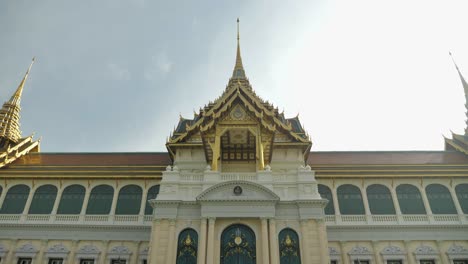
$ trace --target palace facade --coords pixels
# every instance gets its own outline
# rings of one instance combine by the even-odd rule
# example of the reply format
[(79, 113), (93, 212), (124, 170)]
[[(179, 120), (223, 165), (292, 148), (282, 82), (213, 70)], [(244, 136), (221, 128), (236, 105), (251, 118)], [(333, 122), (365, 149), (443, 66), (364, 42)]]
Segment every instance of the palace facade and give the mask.
[[(0, 111), (0, 264), (37, 264), (171, 264), (301, 264), (468, 264), (468, 132), (445, 139), (446, 149), (439, 151), (311, 152), (312, 142), (297, 117), (288, 118), (271, 104), (257, 96), (248, 79), (242, 62), (238, 37), (237, 56), (232, 76), (219, 97), (204, 107), (190, 119), (181, 118), (166, 144), (168, 152), (157, 153), (40, 153), (40, 142), (31, 136), (24, 137), (20, 131), (20, 99), (29, 73), (29, 69), (15, 92)], [(466, 95), (468, 95), (468, 85), (457, 67)]]

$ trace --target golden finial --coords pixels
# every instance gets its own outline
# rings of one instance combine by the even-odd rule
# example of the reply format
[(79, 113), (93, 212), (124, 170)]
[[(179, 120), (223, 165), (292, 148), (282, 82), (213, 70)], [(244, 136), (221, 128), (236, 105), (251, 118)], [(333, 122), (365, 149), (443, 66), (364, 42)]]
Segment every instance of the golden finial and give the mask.
[(239, 43), (240, 37), (239, 22), (240, 22), (239, 18), (237, 18), (237, 39)]

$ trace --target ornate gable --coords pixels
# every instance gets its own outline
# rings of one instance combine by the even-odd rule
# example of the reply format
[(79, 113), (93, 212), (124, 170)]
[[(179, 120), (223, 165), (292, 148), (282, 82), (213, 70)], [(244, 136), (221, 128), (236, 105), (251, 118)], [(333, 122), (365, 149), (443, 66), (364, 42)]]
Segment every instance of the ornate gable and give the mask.
[(224, 163), (226, 168), (233, 162), (246, 162), (252, 164), (258, 170), (263, 170), (264, 166), (270, 163), (272, 158), (273, 148), (291, 147), (300, 149), (304, 155), (306, 161), (312, 143), (299, 121), (298, 117), (287, 119), (273, 105), (256, 95), (245, 75), (240, 54), (239, 44), (233, 75), (223, 93), (215, 100), (206, 105), (195, 114), (193, 119), (180, 118), (179, 123), (167, 142), (166, 145), (173, 160), (180, 149), (187, 148), (203, 148), (206, 161), (211, 164), (211, 168), (215, 171), (220, 169), (220, 163)]

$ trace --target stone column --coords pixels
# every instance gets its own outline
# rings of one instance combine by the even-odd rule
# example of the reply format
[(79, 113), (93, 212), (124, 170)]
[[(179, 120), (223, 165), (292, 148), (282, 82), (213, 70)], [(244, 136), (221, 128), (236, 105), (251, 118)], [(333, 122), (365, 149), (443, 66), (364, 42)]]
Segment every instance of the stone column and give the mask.
[(350, 262), (350, 261), (347, 254), (345, 250), (346, 250), (345, 245), (346, 247), (346, 242), (344, 241), (340, 241), (340, 250), (342, 262), (344, 264), (349, 264)]
[(215, 233), (214, 235), (215, 229), (215, 218), (209, 218), (208, 225), (208, 230), (207, 249), (207, 259), (206, 264), (214, 264), (214, 251)]
[(69, 254), (65, 260), (64, 259), (64, 263), (75, 263), (75, 257), (77, 249), (78, 241), (76, 240), (72, 240), (72, 243)]
[(449, 190), (455, 205), (457, 212), (459, 216), (463, 217), (462, 215), (464, 214), (459, 202), (458, 198), (455, 191), (454, 191), (452, 187), (450, 187)]
[(32, 187), (31, 190), (29, 194), (23, 211), (23, 215), (27, 215), (29, 213), (29, 209), (33, 199), (34, 194), (33, 189)]
[(372, 241), (372, 246), (374, 255), (375, 263), (384, 263), (380, 261), (380, 255), (377, 249), (377, 241)]
[(335, 187), (333, 186), (331, 189), (332, 195), (332, 199), (335, 211), (335, 221), (338, 221), (336, 222), (341, 223), (341, 214), (339, 206), (337, 192)]
[(406, 253), (407, 251), (407, 256), (408, 264), (416, 264), (414, 256), (410, 249), (409, 244), (410, 246), (410, 241), (405, 240), (404, 242), (405, 248)]
[(134, 241), (134, 244), (135, 250), (131, 256), (130, 255), (129, 263), (138, 263), (138, 259), (140, 252), (140, 247), (141, 241)]
[(161, 221), (158, 219), (154, 219), (156, 220), (153, 220), (151, 237), (150, 238), (149, 249), (148, 264), (159, 264), (157, 260), (158, 255), (157, 251), (159, 247), (159, 238), (161, 225)]
[(270, 263), (269, 256), (269, 248), (268, 229), (268, 220), (265, 218), (261, 218), (261, 225), (262, 251), (262, 264), (268, 264)]
[(100, 255), (99, 263), (102, 264), (106, 264), (107, 254), (109, 250), (109, 240), (103, 240), (102, 243), (102, 251)]
[(114, 192), (111, 206), (110, 215), (112, 218), (112, 220), (115, 215), (115, 211), (118, 199), (118, 195), (120, 190), (118, 190), (118, 185), (116, 184)]
[(394, 204), (395, 212), (397, 216), (398, 221), (401, 222), (403, 221), (402, 216), (402, 214), (398, 199), (395, 189), (394, 190), (393, 185), (390, 189), (390, 192), (393, 203)]
[(446, 252), (442, 250), (442, 241), (438, 240), (436, 241), (441, 261), (442, 264), (450, 264), (450, 260), (449, 260), (447, 255), (443, 252)]
[(54, 216), (58, 213), (57, 212), (60, 202), (63, 192), (63, 188), (60, 188), (58, 191), (51, 214), (53, 216)]
[(175, 230), (176, 220), (174, 219), (170, 219), (169, 222), (169, 234), (168, 245), (166, 255), (166, 262), (164, 263), (175, 263), (175, 255), (177, 254), (174, 254), (177, 249), (177, 240), (175, 239), (176, 233), (175, 235)]
[(310, 263), (309, 253), (311, 252), (306, 249), (309, 249), (308, 241), (307, 237), (308, 235), (307, 220), (303, 219), (305, 220), (300, 220), (301, 230), (301, 238), (302, 244), (301, 248), (304, 249), (302, 252), (304, 263)]
[(320, 255), (321, 263), (328, 263), (330, 262), (329, 258), (328, 241), (326, 230), (326, 227), (324, 219), (317, 219), (316, 222), (317, 220), (318, 237), (320, 245)]
[(207, 220), (206, 218), (202, 218), (201, 220), (200, 227), (200, 237), (198, 247), (198, 258), (197, 263), (206, 263), (206, 246), (207, 240), (206, 242), (207, 236)]
[(269, 238), (270, 244), (270, 258), (271, 264), (279, 264), (279, 250), (278, 235), (276, 231), (276, 224), (275, 219), (269, 219), (269, 232), (270, 240)]
[(86, 212), (90, 196), (91, 190), (90, 188), (86, 188), (85, 196), (83, 200), (83, 204), (82, 207), (80, 214), (82, 216), (86, 214)]
[(145, 213), (145, 209), (147, 204), (148, 203), (147, 198), (148, 191), (144, 191), (143, 189), (141, 205), (140, 207), (139, 214), (139, 221), (143, 222), (144, 220)]
[(366, 219), (369, 219), (371, 217), (371, 213), (369, 205), (368, 200), (366, 189), (367, 188), (362, 187), (361, 190), (363, 203), (364, 205), (366, 217)]
[(44, 253), (47, 249), (48, 240), (44, 239), (46, 240), (41, 240), (41, 244), (39, 250), (36, 255), (37, 263), (42, 264), (40, 263), (44, 263), (45, 259), (44, 258)]
[(421, 186), (420, 191), (422, 199), (423, 202), (426, 210), (426, 213), (429, 217), (430, 222), (433, 222), (433, 214), (431, 209), (430, 204), (427, 197), (425, 190), (421, 184)]
[(9, 250), (6, 257), (5, 258), (5, 263), (14, 263), (13, 261), (14, 259), (16, 248), (18, 241), (17, 239), (12, 239), (10, 245)]

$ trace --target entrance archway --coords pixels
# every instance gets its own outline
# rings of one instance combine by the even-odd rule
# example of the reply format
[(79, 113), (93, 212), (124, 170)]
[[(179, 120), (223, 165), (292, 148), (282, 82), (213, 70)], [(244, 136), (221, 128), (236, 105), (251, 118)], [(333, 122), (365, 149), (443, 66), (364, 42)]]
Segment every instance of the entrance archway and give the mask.
[(255, 234), (252, 229), (245, 225), (240, 224), (236, 224), (228, 227), (224, 230), (221, 236), (221, 245), (220, 264), (256, 264), (256, 239)]

